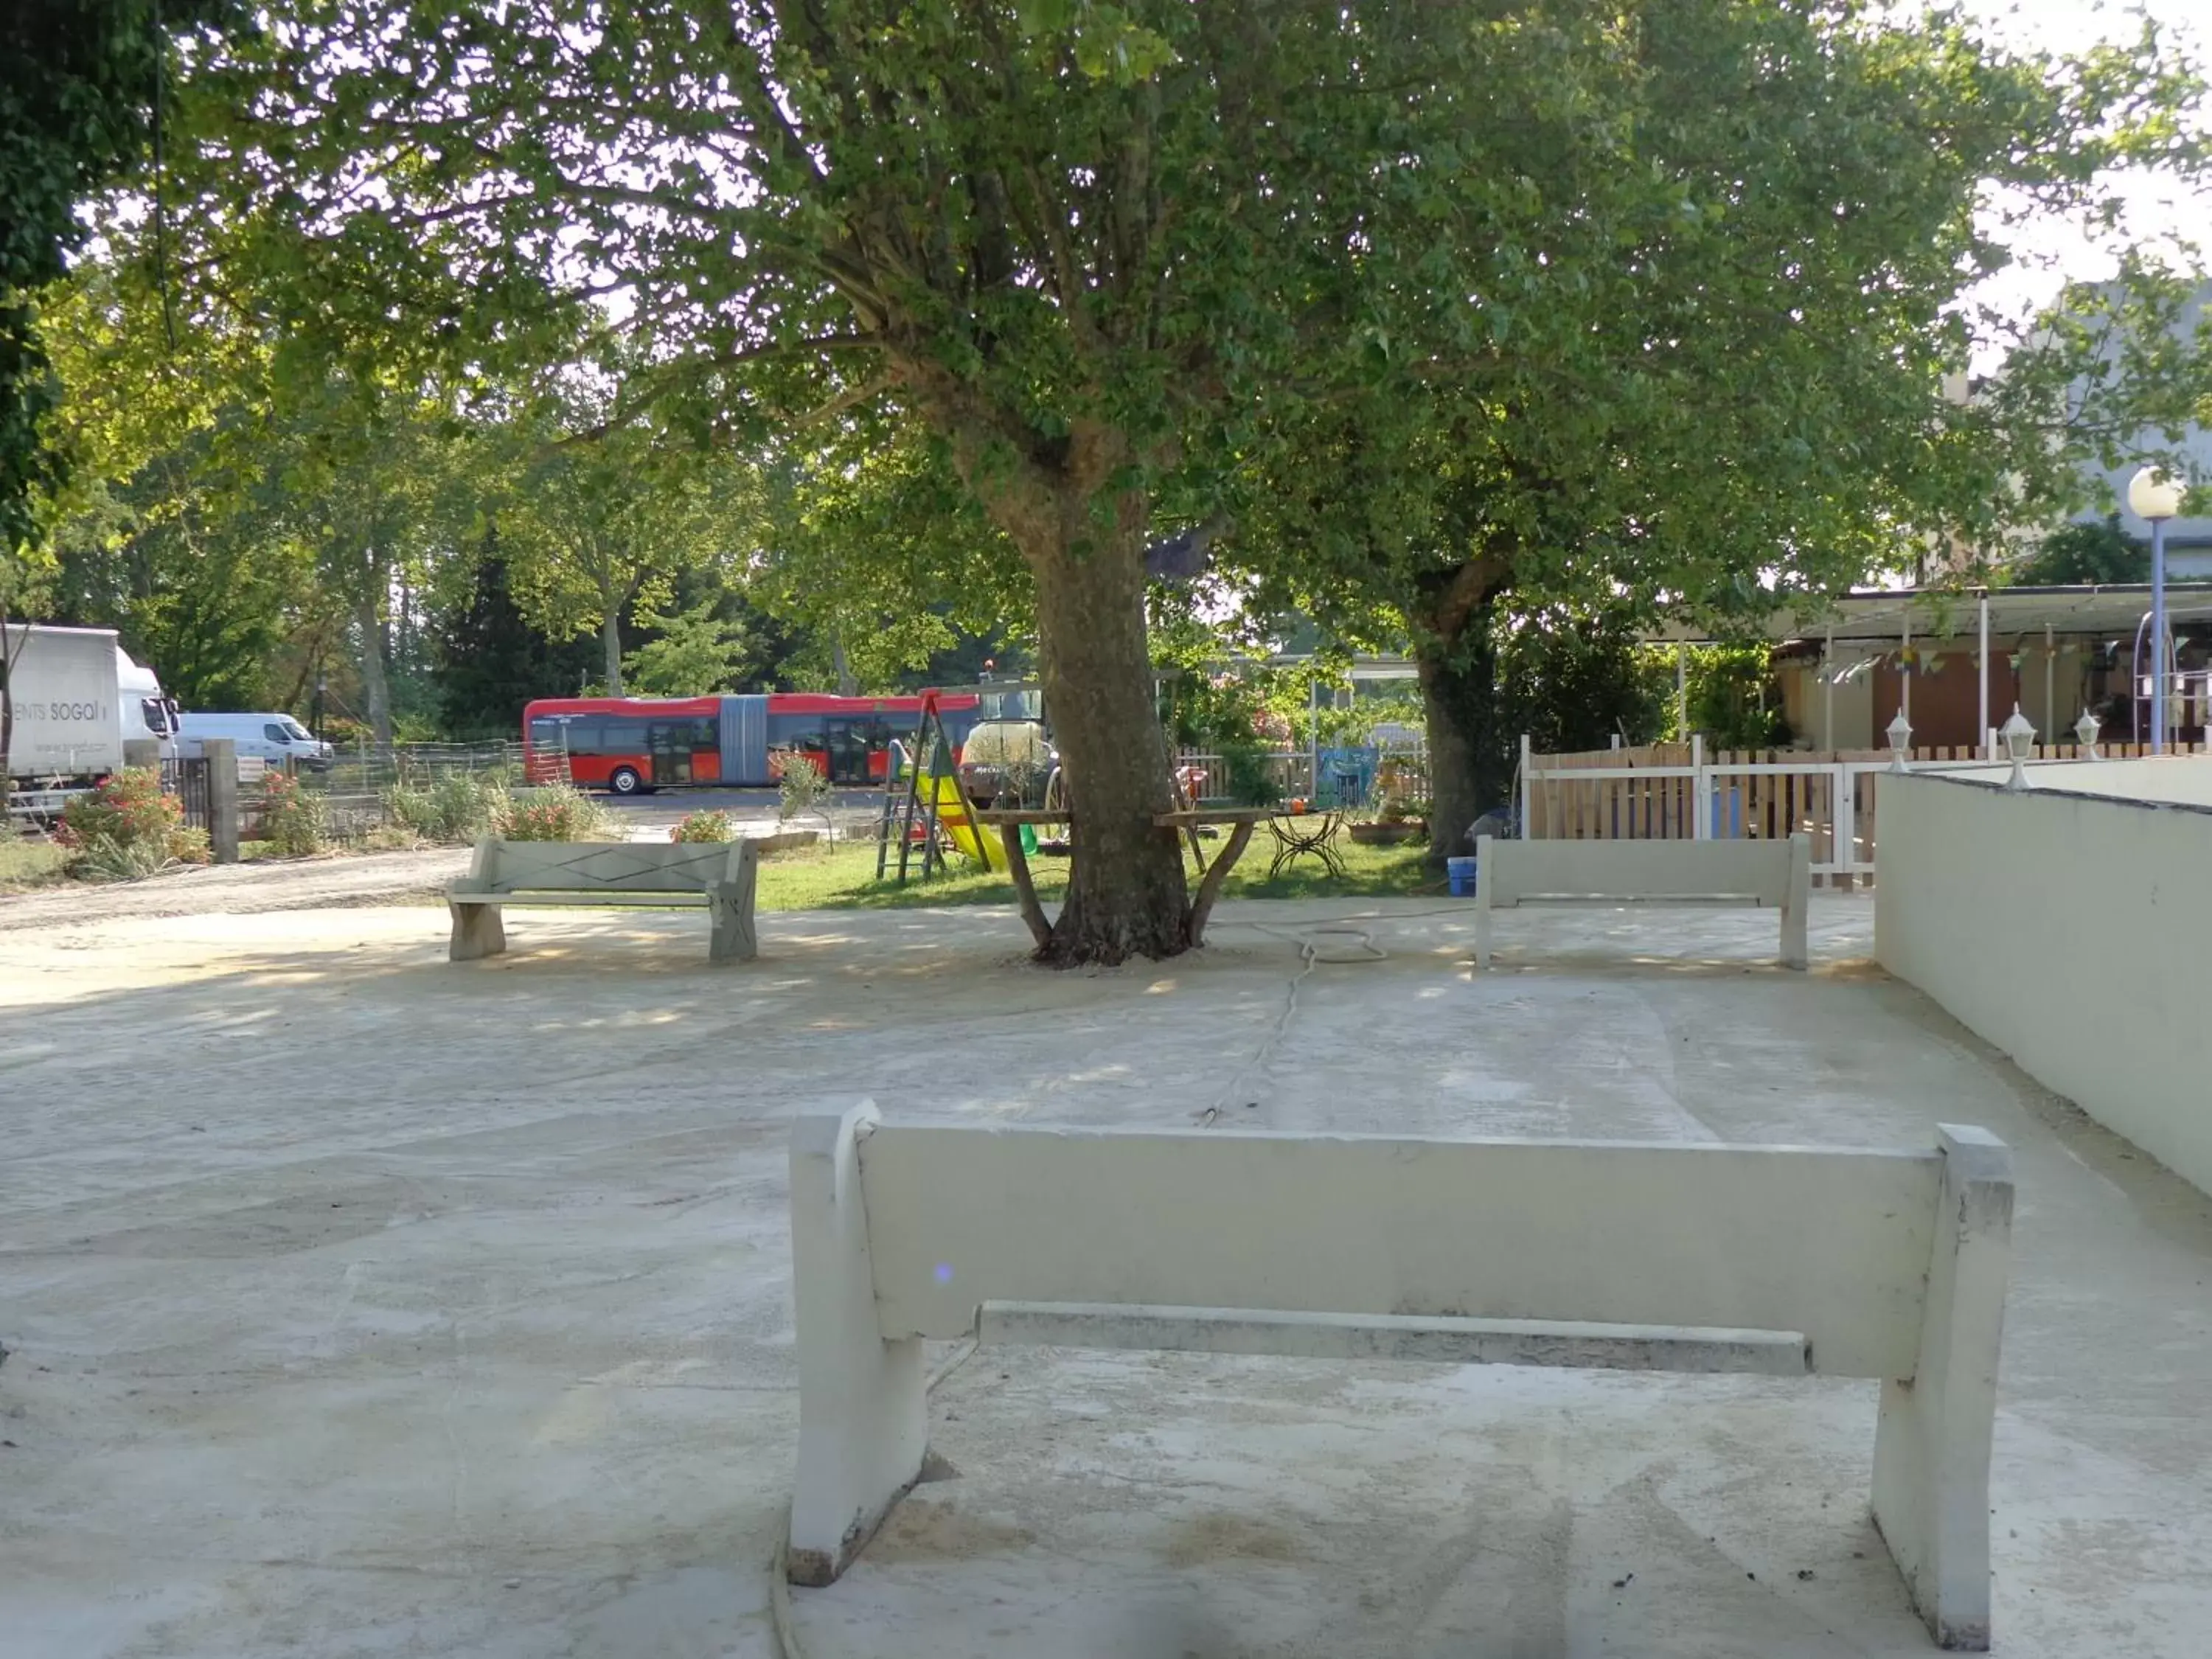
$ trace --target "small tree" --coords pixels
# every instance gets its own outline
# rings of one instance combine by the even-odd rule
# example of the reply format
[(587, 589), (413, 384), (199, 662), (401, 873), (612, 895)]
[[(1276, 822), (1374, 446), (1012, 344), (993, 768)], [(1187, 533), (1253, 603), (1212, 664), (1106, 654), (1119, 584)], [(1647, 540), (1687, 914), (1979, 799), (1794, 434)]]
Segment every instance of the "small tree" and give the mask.
[(830, 783), (808, 755), (787, 750), (779, 756), (780, 822), (812, 812), (820, 812), (826, 828), (835, 830), (828, 816), (827, 805), (833, 796)]

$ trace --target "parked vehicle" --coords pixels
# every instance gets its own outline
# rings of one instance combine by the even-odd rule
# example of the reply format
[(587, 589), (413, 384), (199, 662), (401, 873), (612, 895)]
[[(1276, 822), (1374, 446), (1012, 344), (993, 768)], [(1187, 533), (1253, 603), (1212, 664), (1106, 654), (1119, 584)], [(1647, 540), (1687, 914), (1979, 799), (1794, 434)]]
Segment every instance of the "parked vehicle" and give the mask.
[(962, 793), (978, 807), (1042, 807), (1048, 783), (1059, 762), (1042, 722), (1024, 719), (981, 721), (971, 729), (962, 748), (957, 770)]
[(56, 811), (69, 794), (87, 788), (125, 765), (126, 739), (151, 739), (163, 759), (173, 757), (177, 704), (165, 696), (153, 671), (137, 663), (120, 647), (113, 629), (10, 624), (0, 643), (9, 663), (13, 722), (5, 761), (17, 809), (39, 813)]
[[(864, 786), (885, 781), (893, 739), (911, 741), (921, 720), (921, 696), (852, 697), (807, 692), (665, 700), (587, 698), (535, 700), (524, 709), (525, 774), (533, 783), (559, 781), (625, 795), (681, 786), (766, 786), (776, 781), (770, 754), (804, 754), (832, 784)], [(957, 749), (976, 718), (980, 698), (973, 693), (943, 696), (936, 699), (947, 736)]]
[(195, 710), (183, 715), (179, 739), (179, 753), (186, 759), (203, 756), (204, 743), (209, 738), (230, 738), (240, 757), (258, 757), (273, 765), (289, 762), (307, 770), (325, 770), (331, 764), (332, 745), (317, 739), (291, 714), (272, 712), (220, 712)]

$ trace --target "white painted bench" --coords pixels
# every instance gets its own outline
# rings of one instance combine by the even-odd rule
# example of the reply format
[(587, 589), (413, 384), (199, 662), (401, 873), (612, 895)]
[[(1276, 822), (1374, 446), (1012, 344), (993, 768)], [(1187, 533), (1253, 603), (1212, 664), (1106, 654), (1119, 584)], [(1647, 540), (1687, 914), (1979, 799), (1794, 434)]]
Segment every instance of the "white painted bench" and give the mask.
[(921, 1470), (927, 1441), (923, 1338), (1321, 1356), (1881, 1378), (1873, 1510), (1918, 1608), (1946, 1647), (1987, 1645), (1989, 1464), (2013, 1194), (2007, 1148), (1984, 1130), (1945, 1127), (1929, 1152), (1077, 1128), (946, 1127), (885, 1123), (869, 1105), (799, 1119), (790, 1156), (801, 1430), (788, 1558), (792, 1581), (820, 1586), (838, 1577)]
[(447, 890), (452, 927), (449, 959), (459, 963), (498, 954), (507, 948), (501, 912), (505, 907), (706, 908), (711, 919), (709, 960), (715, 963), (752, 959), (757, 952), (754, 912), (758, 858), (763, 854), (806, 843), (812, 837), (802, 832), (788, 832), (724, 842), (521, 842), (486, 836), (477, 843), (470, 872)]
[(1736, 904), (1778, 908), (1781, 913), (1780, 961), (1786, 967), (1803, 970), (1808, 962), (1807, 921), (1810, 885), (1810, 838), (1801, 833), (1783, 840), (1645, 841), (1633, 840), (1479, 840), (1475, 924), (1477, 968), (1490, 967), (1494, 910), (1528, 903)]

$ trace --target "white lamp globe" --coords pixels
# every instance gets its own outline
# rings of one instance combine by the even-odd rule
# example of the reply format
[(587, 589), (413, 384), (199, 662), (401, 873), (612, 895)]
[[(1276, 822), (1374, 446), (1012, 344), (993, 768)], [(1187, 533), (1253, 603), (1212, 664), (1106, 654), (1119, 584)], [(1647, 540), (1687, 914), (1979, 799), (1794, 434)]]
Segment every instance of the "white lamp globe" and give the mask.
[(2179, 515), (2185, 487), (2155, 467), (2147, 466), (2138, 471), (2130, 479), (2127, 491), (2127, 501), (2131, 513), (2146, 520), (2170, 520)]

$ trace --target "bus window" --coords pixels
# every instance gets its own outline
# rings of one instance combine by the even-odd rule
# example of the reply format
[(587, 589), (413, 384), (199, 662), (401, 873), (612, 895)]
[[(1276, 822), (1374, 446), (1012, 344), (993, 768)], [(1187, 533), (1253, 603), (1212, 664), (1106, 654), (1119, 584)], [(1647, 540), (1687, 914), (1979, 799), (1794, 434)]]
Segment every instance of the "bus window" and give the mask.
[(771, 712), (768, 717), (769, 747), (818, 751), (825, 747), (825, 740), (823, 732), (823, 718), (818, 714), (786, 714)]

